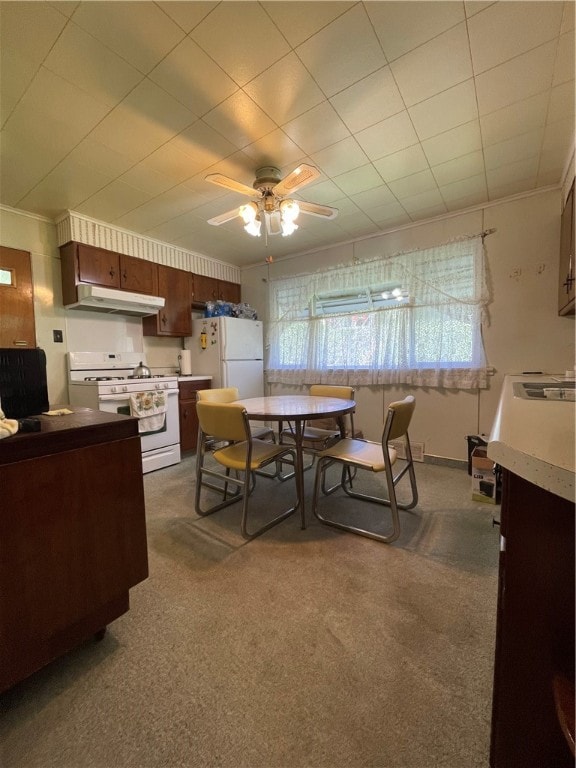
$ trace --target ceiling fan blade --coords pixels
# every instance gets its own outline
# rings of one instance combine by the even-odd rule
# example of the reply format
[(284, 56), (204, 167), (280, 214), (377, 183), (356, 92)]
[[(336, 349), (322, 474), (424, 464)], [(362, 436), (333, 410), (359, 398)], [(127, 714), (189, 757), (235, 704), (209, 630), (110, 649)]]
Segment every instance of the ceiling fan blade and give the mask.
[(208, 220), (207, 224), (208, 223), (215, 226), (218, 226), (232, 220), (238, 216), (239, 216), (239, 209), (237, 206), (236, 208), (224, 213), (218, 215)]
[(240, 193), (252, 197), (258, 194), (257, 190), (244, 184), (221, 174), (215, 173), (217, 174), (210, 174), (205, 177), (205, 180), (225, 188), (226, 189)]
[(297, 202), (301, 213), (303, 213), (327, 219), (334, 219), (338, 214), (338, 209), (327, 206), (305, 201), (299, 200)]
[(269, 235), (274, 235), (279, 234), (282, 232), (280, 211), (273, 211), (271, 212), (266, 212), (265, 215), (266, 227)]
[(272, 192), (276, 195), (281, 197), (294, 192), (304, 186), (314, 181), (321, 176), (317, 168), (306, 164), (301, 164), (277, 184), (273, 187)]

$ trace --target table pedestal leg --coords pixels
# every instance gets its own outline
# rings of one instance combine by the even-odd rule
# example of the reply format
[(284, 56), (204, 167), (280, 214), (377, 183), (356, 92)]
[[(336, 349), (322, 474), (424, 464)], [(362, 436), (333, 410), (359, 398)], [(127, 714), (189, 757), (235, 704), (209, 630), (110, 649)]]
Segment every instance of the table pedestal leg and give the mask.
[(302, 435), (302, 421), (296, 418), (295, 423), (295, 432), (294, 436), (296, 449), (296, 457), (295, 476), (298, 501), (298, 506), (300, 507), (301, 519), (301, 528), (303, 531), (306, 527), (305, 511), (304, 478), (303, 458), (302, 445), (303, 440)]

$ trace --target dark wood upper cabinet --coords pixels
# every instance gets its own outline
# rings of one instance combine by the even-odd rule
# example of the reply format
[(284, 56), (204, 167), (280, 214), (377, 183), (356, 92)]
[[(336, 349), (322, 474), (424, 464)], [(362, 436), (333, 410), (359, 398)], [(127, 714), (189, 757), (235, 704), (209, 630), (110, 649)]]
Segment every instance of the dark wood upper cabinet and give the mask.
[(241, 299), (241, 286), (238, 284), (202, 275), (194, 274), (194, 302), (200, 302), (215, 301), (220, 300), (232, 303), (240, 303)]
[(182, 270), (162, 265), (156, 265), (158, 272), (158, 289), (159, 295), (165, 298), (165, 306), (155, 315), (143, 317), (143, 331), (145, 336), (190, 336), (192, 332), (192, 322), (191, 309), (193, 290), (193, 282), (192, 273)]
[(26, 251), (0, 246), (0, 348), (12, 348), (16, 347), (31, 348), (36, 347), (35, 321), (33, 295), (33, 286), (30, 253)]
[(79, 283), (86, 283), (149, 295), (158, 295), (158, 272), (156, 263), (133, 257), (93, 246), (75, 242), (70, 242), (60, 248), (62, 271), (63, 303), (67, 305), (77, 302), (77, 292), (76, 288)]

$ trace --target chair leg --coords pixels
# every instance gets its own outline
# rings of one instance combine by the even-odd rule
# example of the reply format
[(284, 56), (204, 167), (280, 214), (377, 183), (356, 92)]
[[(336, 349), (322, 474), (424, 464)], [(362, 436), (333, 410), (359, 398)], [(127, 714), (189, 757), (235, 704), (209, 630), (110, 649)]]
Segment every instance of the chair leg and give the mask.
[[(312, 509), (316, 517), (325, 524), (347, 531), (386, 543), (392, 543), (400, 536), (400, 521), (398, 511), (412, 509), (417, 503), (418, 497), (413, 462), (409, 461), (403, 469), (395, 477), (390, 462), (385, 462), (385, 471), (389, 495), (389, 500), (353, 491), (351, 473), (346, 480), (343, 472), (351, 467), (330, 457), (323, 457), (319, 459), (314, 486)], [(319, 511), (318, 506), (319, 493), (325, 482), (324, 474), (330, 465), (341, 464), (343, 468), (341, 487), (349, 497), (391, 508), (392, 530), (390, 534), (386, 535), (352, 525), (336, 521), (327, 517)], [(398, 504), (396, 494), (396, 485), (406, 472), (409, 473), (412, 495), (411, 500), (405, 504)]]

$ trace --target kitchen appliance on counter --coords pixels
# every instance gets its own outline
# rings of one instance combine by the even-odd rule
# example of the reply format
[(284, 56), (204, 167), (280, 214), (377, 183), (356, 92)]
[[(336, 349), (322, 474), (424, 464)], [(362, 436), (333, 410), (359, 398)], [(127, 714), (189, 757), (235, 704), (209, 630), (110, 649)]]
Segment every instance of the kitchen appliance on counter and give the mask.
[(39, 414), (49, 409), (45, 352), (41, 349), (3, 348), (0, 351), (0, 405), (6, 418), (15, 419), (20, 419)]
[[(177, 377), (172, 375), (164, 376), (148, 375), (146, 363), (142, 353), (122, 352), (107, 353), (103, 352), (69, 352), (68, 357), (68, 384), (70, 404), (103, 411), (128, 415), (132, 414), (131, 396), (137, 393), (164, 393), (165, 417), (162, 423), (149, 431), (141, 431), (142, 464), (144, 473), (175, 464), (181, 461)], [(145, 373), (139, 376), (138, 371)]]
[(193, 320), (193, 336), (185, 339), (184, 347), (191, 351), (191, 367), (195, 375), (206, 374), (212, 376), (212, 388), (237, 387), (241, 398), (262, 397), (264, 392), (263, 355), (263, 325), (261, 321), (219, 316)]

